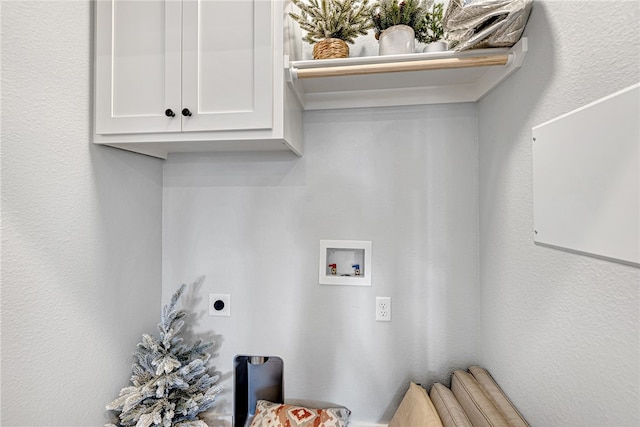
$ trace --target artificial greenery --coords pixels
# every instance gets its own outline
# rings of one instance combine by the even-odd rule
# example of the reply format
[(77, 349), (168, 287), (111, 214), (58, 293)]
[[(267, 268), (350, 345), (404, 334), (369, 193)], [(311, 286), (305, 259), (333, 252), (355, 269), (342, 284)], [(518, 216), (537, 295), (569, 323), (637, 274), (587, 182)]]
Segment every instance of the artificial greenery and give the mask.
[(416, 33), (416, 39), (421, 42), (426, 43), (431, 43), (443, 39), (444, 34), (443, 21), (444, 7), (442, 3), (433, 3), (427, 8), (427, 12), (424, 16), (422, 24), (418, 26)]
[(176, 305), (186, 286), (182, 285), (173, 296), (170, 303), (163, 308), (159, 326), (160, 340), (144, 333), (134, 355), (136, 360), (132, 368), (131, 386), (123, 388), (118, 397), (105, 408), (119, 412), (119, 425), (142, 427), (156, 426), (169, 427), (207, 427), (206, 423), (199, 418), (199, 414), (211, 408), (221, 390), (221, 386), (215, 385), (220, 377), (209, 375), (207, 365), (210, 355), (205, 351), (214, 344), (199, 339), (189, 346), (184, 344), (180, 335), (185, 324), (184, 318), (187, 314), (184, 310), (176, 311)]
[(300, 10), (300, 14), (290, 12), (290, 16), (299, 23), (301, 28), (307, 32), (303, 40), (312, 44), (327, 38), (336, 38), (349, 43), (354, 43), (354, 39), (358, 36), (367, 34), (367, 30), (371, 28), (369, 0), (291, 0)]
[(378, 0), (372, 7), (371, 17), (375, 30), (375, 36), (377, 40), (381, 32), (390, 27), (397, 25), (406, 25), (412, 28), (417, 35), (425, 24), (425, 17), (427, 13), (427, 9), (423, 0)]

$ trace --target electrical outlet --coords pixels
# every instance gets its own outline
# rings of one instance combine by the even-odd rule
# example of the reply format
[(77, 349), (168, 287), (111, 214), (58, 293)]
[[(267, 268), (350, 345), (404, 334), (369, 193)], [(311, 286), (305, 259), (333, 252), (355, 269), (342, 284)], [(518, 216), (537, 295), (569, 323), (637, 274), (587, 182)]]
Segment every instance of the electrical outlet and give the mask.
[(391, 321), (391, 297), (376, 297), (376, 307), (375, 305), (376, 313), (376, 321)]
[(230, 316), (230, 294), (209, 294), (209, 316)]

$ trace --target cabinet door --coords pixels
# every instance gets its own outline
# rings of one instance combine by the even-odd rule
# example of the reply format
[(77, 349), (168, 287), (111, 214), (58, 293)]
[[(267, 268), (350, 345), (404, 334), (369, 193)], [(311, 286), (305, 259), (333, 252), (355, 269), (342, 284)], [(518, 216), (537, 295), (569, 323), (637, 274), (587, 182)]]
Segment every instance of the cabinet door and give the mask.
[(272, 13), (271, 0), (183, 0), (183, 108), (188, 108), (192, 115), (182, 117), (182, 131), (189, 131), (272, 128), (273, 118)]
[[(181, 131), (181, 95), (180, 91), (181, 73), (180, 55), (181, 43), (181, 2), (170, 0), (97, 0), (96, 5), (96, 104), (95, 125), (97, 134), (168, 132)], [(175, 112), (175, 117), (169, 117), (165, 113), (168, 108)]]

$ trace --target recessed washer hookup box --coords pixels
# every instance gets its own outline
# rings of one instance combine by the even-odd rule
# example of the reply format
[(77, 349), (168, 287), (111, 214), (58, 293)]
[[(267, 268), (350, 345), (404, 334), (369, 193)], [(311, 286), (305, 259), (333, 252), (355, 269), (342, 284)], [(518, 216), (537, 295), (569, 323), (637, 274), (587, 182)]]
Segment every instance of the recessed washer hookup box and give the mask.
[(255, 415), (257, 400), (263, 400), (278, 403), (284, 403), (283, 370), (283, 362), (281, 358), (276, 356), (263, 356), (239, 355), (234, 358), (234, 427), (248, 427)]

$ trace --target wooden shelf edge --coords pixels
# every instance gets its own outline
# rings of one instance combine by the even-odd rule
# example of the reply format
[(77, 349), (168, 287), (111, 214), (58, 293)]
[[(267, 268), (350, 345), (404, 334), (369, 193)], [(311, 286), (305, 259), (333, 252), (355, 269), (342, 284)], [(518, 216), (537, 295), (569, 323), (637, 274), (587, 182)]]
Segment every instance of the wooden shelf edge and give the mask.
[[(494, 65), (509, 65), (510, 61), (522, 63), (519, 57), (524, 55), (528, 48), (527, 38), (523, 38), (511, 48), (497, 48), (470, 50), (459, 52), (452, 51), (398, 55), (390, 55), (342, 58), (336, 59), (290, 61), (288, 57), (285, 61), (285, 65), (289, 72), (288, 80), (292, 82), (299, 78), (328, 77), (347, 75), (369, 74), (373, 72), (384, 73), (398, 71), (409, 71), (489, 66)], [(344, 69), (348, 73), (343, 75)]]
[(488, 49), (478, 49), (459, 52), (451, 51), (391, 55), (381, 55), (328, 59), (294, 60), (290, 60), (290, 66), (297, 69), (323, 68), (330, 67), (390, 63), (400, 63), (416, 61), (441, 59), (452, 58), (463, 58), (477, 56), (483, 56), (508, 53), (512, 48), (490, 48)]
[(460, 58), (449, 58), (431, 59), (416, 61), (410, 61), (390, 63), (374, 63), (357, 65), (335, 66), (320, 68), (299, 69), (291, 68), (292, 78), (299, 79), (323, 77), (332, 77), (373, 74), (377, 74), (413, 71), (425, 71), (449, 69), (489, 66), (500, 66), (507, 65), (512, 59), (512, 54), (495, 55)]

